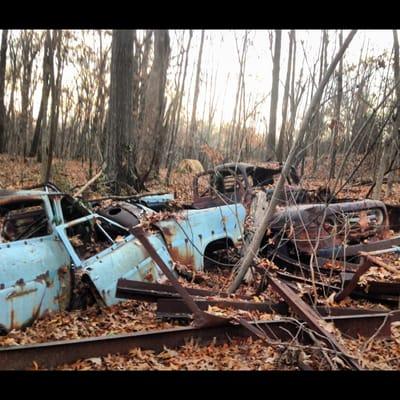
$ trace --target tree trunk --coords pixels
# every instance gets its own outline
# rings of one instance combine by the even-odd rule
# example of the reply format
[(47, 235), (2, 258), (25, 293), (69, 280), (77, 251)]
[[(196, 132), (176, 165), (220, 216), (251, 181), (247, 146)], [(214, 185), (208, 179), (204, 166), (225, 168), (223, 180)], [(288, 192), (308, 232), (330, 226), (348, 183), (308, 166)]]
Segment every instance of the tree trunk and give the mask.
[(35, 35), (33, 31), (22, 31), (21, 41), (22, 55), (22, 70), (21, 93), (21, 113), (19, 121), (19, 140), (21, 147), (18, 151), (22, 151), (24, 157), (27, 156), (28, 151), (29, 133), (29, 121), (31, 118), (30, 112), (31, 112), (29, 105), (30, 93), (33, 89), (31, 84), (32, 78), (32, 71), (33, 65), (36, 55), (40, 48), (34, 39)]
[[(313, 123), (313, 139), (312, 137), (313, 143), (312, 149), (313, 157), (313, 165), (312, 170), (314, 174), (317, 169), (320, 150), (320, 143), (323, 129), (324, 107), (323, 105), (320, 110), (319, 108), (314, 116)], [(320, 64), (319, 83), (326, 72), (326, 66), (327, 62), (326, 60), (327, 56), (328, 40), (328, 33), (325, 29), (322, 34), (322, 42), (320, 60)]]
[(170, 144), (168, 149), (167, 160), (167, 182), (169, 182), (170, 175), (173, 167), (172, 150), (174, 148), (176, 140), (180, 125), (182, 104), (184, 94), (188, 63), (190, 46), (193, 34), (192, 29), (189, 32), (189, 38), (187, 44), (186, 51), (186, 55), (185, 62), (179, 95), (179, 100), (175, 119), (172, 127)]
[(49, 93), (50, 93), (50, 68), (51, 64), (50, 55), (51, 41), (50, 34), (46, 34), (45, 42), (44, 47), (43, 66), (42, 85), (42, 91), (40, 107), (37, 118), (36, 123), (32, 144), (30, 149), (29, 156), (32, 157), (36, 156), (39, 163), (41, 160), (41, 152), (39, 150), (41, 146), (44, 134), (44, 130), (46, 129), (46, 125)]
[(275, 30), (275, 39), (273, 59), (272, 84), (271, 98), (270, 107), (269, 122), (267, 138), (266, 155), (266, 160), (273, 158), (275, 154), (275, 147), (276, 125), (276, 118), (278, 102), (279, 90), (280, 57), (281, 47), (281, 38), (282, 30)]
[(140, 178), (139, 186), (144, 187), (144, 183), (152, 171), (158, 169), (161, 159), (161, 154), (165, 142), (164, 115), (166, 102), (165, 95), (166, 77), (169, 61), (170, 48), (169, 41), (169, 35), (167, 30), (158, 30), (154, 32), (154, 59), (149, 76), (147, 81), (145, 97), (145, 106), (143, 112), (143, 122), (140, 134), (140, 144), (137, 151), (137, 160), (136, 165)]
[(255, 233), (250, 244), (246, 250), (246, 254), (242, 261), (237, 275), (227, 291), (232, 294), (238, 288), (244, 277), (254, 258), (258, 253), (262, 239), (275, 212), (276, 207), (280, 199), (284, 198), (284, 184), (289, 174), (292, 162), (298, 149), (298, 145), (302, 143), (306, 130), (309, 129), (309, 125), (316, 108), (319, 106), (323, 91), (331, 76), (356, 32), (354, 29), (348, 36), (328, 68), (315, 93), (311, 101), (311, 103), (303, 120), (297, 137), (291, 149), (284, 165), (280, 176), (273, 193), (268, 209), (264, 215), (262, 220)]
[(7, 44), (8, 30), (3, 30), (2, 33), (1, 45), (0, 54), (0, 153), (4, 152), (5, 148), (5, 106), (4, 102), (5, 80), (6, 62)]
[(247, 43), (248, 31), (246, 30), (243, 40), (243, 44), (241, 53), (239, 53), (238, 45), (236, 36), (235, 34), (236, 48), (238, 55), (239, 67), (239, 71), (237, 87), (235, 98), (235, 102), (232, 121), (232, 125), (231, 129), (229, 133), (228, 142), (229, 140), (228, 147), (228, 157), (233, 159), (233, 155), (235, 144), (237, 117), (239, 113), (239, 120), (240, 118), (240, 111), (238, 114), (238, 106), (240, 102), (241, 96), (242, 84), (245, 55), (247, 47)]
[[(296, 42), (296, 35), (295, 31), (291, 31), (293, 32), (292, 38), (293, 36), (293, 54), (292, 71), (291, 75), (290, 104), (290, 121), (289, 128), (287, 134), (287, 144), (288, 142), (287, 153), (291, 147), (293, 141), (295, 125), (295, 120), (297, 112), (296, 95), (295, 88), (296, 66), (296, 47), (297, 49)], [(283, 154), (286, 155), (286, 150)]]
[[(54, 29), (49, 51), (49, 62), (51, 97), (50, 125), (49, 130), (48, 141), (45, 145), (45, 150), (42, 156), (42, 182), (49, 182), (51, 175), (51, 168), (53, 159), (54, 145), (57, 133), (57, 129), (59, 112), (60, 92), (61, 88), (62, 64), (61, 46), (62, 38), (62, 31)], [(57, 52), (57, 58), (58, 64), (57, 73), (57, 77), (55, 76), (54, 65), (54, 58), (55, 49)], [(48, 34), (50, 36), (49, 31)]]
[(18, 133), (16, 120), (15, 105), (15, 93), (17, 86), (17, 80), (20, 74), (21, 69), (21, 65), (20, 56), (18, 53), (18, 46), (12, 39), (12, 32), (10, 35), (8, 42), (9, 52), (9, 56), (11, 71), (11, 90), (6, 119), (7, 123), (7, 129), (4, 133), (4, 151), (10, 152), (15, 154), (16, 150), (17, 138)]
[(286, 134), (288, 102), (289, 98), (289, 91), (291, 71), (292, 61), (292, 57), (294, 41), (294, 31), (292, 30), (289, 35), (290, 39), (289, 48), (289, 52), (286, 77), (284, 92), (282, 111), (282, 119), (277, 150), (277, 160), (282, 163), (283, 160), (283, 149), (285, 136)]
[(383, 142), (382, 156), (379, 159), (377, 169), (377, 174), (375, 182), (374, 191), (373, 189), (372, 199), (379, 200), (381, 196), (381, 190), (384, 176), (388, 162), (387, 162), (390, 155), (390, 148), (391, 142), (389, 138), (385, 138)]
[[(336, 155), (338, 144), (338, 132), (341, 125), (341, 120), (340, 116), (341, 108), (342, 97), (343, 87), (343, 61), (341, 58), (339, 65), (339, 69), (337, 77), (337, 93), (335, 105), (335, 116), (332, 122), (331, 152), (330, 168), (329, 179), (334, 178), (335, 174)], [(339, 38), (339, 46), (342, 46), (343, 42), (343, 31), (340, 31)]]
[(112, 37), (112, 45), (111, 68), (110, 86), (109, 109), (106, 146), (106, 174), (109, 180), (113, 182), (112, 190), (118, 195), (121, 190), (121, 183), (133, 184), (133, 179), (132, 172), (127, 168), (130, 164), (129, 159), (132, 155), (132, 132), (133, 118), (132, 114), (133, 102), (133, 48), (134, 32), (131, 30), (113, 30)]
[[(399, 142), (400, 124), (400, 85), (397, 85), (395, 90), (397, 107), (394, 114), (395, 115), (395, 119), (393, 123), (393, 128), (392, 139), (395, 146), (392, 146), (391, 157), (392, 158), (395, 156), (396, 148), (398, 149)], [(393, 30), (394, 48), (394, 59), (393, 63), (394, 77), (395, 83), (400, 83), (400, 67), (399, 46), (399, 42), (397, 32), (397, 30)], [(391, 195), (394, 176), (394, 170), (396, 166), (397, 157), (393, 166), (393, 171), (389, 172), (387, 187), (386, 196), (390, 196)]]
[(197, 61), (197, 65), (193, 101), (190, 126), (188, 142), (187, 143), (189, 150), (188, 157), (191, 158), (193, 157), (193, 143), (195, 136), (197, 132), (197, 125), (196, 116), (198, 99), (200, 86), (200, 77), (202, 57), (204, 40), (204, 29), (201, 32), (201, 38), (199, 52)]

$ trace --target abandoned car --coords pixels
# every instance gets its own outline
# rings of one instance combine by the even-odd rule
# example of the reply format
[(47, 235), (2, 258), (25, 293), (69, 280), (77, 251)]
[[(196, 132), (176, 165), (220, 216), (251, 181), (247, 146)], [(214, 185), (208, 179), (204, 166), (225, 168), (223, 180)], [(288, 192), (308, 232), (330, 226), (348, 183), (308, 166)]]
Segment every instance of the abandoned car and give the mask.
[[(85, 297), (89, 292), (99, 304), (111, 305), (119, 301), (115, 296), (117, 280), (121, 278), (150, 282), (163, 280), (163, 275), (147, 252), (127, 227), (139, 224), (145, 217), (153, 214), (174, 198), (170, 195), (143, 196), (131, 202), (122, 202), (94, 212), (94, 204), (86, 205), (61, 192), (51, 184), (40, 190), (0, 191), (1, 238), (0, 249), (0, 328), (3, 332), (29, 325), (34, 320), (49, 312), (68, 309), (82, 301), (82, 290)], [(190, 264), (197, 269), (203, 269), (205, 254), (227, 245), (238, 246), (242, 239), (242, 230), (245, 217), (245, 209), (241, 204), (202, 208), (189, 207), (177, 213), (175, 217), (153, 223), (148, 238), (162, 260), (172, 269), (175, 261)]]
[[(366, 199), (357, 201), (346, 199), (338, 199), (326, 188), (310, 191), (298, 186), (299, 178), (294, 168), (292, 168), (284, 188), (284, 198), (279, 199), (279, 205), (266, 231), (259, 251), (261, 255), (274, 261), (276, 265), (285, 271), (289, 270), (300, 275), (281, 275), (281, 277), (304, 282), (310, 277), (314, 279), (317, 273), (322, 271), (330, 278), (333, 273), (335, 286), (331, 285), (329, 289), (340, 290), (346, 282), (353, 278), (357, 269), (365, 264), (364, 258), (359, 256), (360, 251), (378, 251), (393, 252), (394, 246), (400, 246), (400, 236), (391, 237), (390, 229), (398, 228), (398, 212), (391, 206), (389, 215), (384, 202)], [(246, 208), (247, 221), (244, 237), (244, 243), (248, 242), (266, 211), (273, 192), (274, 177), (281, 172), (281, 167), (266, 168), (244, 163), (231, 163), (220, 165), (213, 169), (197, 175), (194, 182), (195, 203), (206, 205), (227, 204), (243, 204)], [(386, 300), (396, 302), (400, 295), (400, 285), (396, 283), (384, 283), (384, 289), (378, 288), (376, 298), (381, 299), (384, 293)], [(364, 288), (359, 292), (359, 296), (371, 298), (374, 294), (374, 284)], [(201, 180), (208, 180), (207, 190), (200, 191)], [(242, 254), (247, 250), (242, 245)], [(320, 280), (326, 279), (321, 275)]]

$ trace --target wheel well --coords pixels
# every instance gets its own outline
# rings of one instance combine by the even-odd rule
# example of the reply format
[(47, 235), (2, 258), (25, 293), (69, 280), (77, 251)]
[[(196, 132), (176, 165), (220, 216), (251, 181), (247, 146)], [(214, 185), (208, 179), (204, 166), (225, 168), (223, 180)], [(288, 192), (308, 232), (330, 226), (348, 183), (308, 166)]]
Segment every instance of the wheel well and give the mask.
[(235, 247), (233, 242), (231, 238), (227, 237), (223, 237), (225, 238), (218, 239), (209, 243), (206, 247), (204, 251), (204, 266), (205, 268), (212, 265), (213, 264), (217, 264), (219, 263), (216, 257), (216, 252), (221, 250), (225, 250), (229, 248), (233, 248)]
[(0, 324), (0, 335), (2, 336), (8, 333), (8, 331), (4, 325)]

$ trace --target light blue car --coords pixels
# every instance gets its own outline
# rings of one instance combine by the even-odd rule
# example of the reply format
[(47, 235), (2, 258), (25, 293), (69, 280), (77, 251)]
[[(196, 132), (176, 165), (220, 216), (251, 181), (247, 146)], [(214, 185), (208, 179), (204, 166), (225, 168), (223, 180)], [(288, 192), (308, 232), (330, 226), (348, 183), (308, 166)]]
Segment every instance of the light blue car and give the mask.
[[(48, 186), (41, 190), (0, 191), (0, 331), (5, 332), (26, 326), (47, 313), (64, 310), (83, 305), (91, 295), (101, 305), (112, 305), (122, 300), (115, 298), (117, 282), (120, 278), (148, 282), (162, 281), (166, 278), (139, 241), (127, 230), (131, 226), (141, 223), (144, 217), (155, 213), (167, 205), (174, 198), (171, 194), (143, 196), (132, 201), (115, 204), (105, 209), (85, 206), (52, 186)], [(231, 246), (239, 246), (242, 240), (246, 210), (240, 203), (222, 204), (214, 206), (194, 205), (178, 211), (172, 217), (152, 223), (149, 239), (156, 251), (171, 269), (176, 261), (201, 270), (214, 251)]]

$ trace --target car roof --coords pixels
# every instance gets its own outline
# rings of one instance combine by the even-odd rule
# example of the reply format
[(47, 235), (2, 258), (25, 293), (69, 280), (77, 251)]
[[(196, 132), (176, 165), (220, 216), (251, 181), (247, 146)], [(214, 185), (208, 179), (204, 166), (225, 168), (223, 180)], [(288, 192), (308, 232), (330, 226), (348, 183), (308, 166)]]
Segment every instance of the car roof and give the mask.
[(0, 198), (11, 197), (30, 197), (37, 196), (37, 197), (49, 195), (62, 195), (62, 193), (52, 191), (52, 192), (37, 190), (14, 190), (2, 189), (4, 190), (0, 190)]

